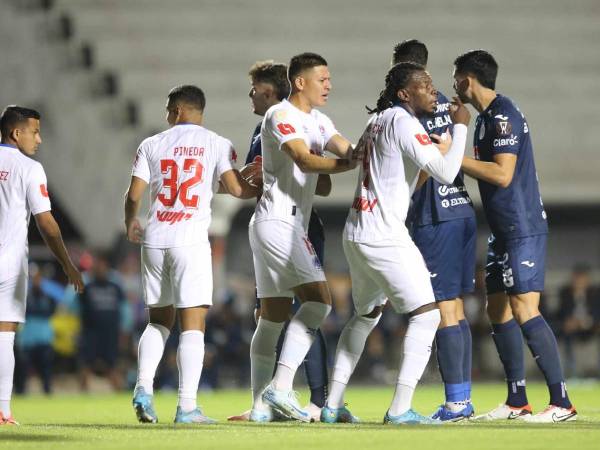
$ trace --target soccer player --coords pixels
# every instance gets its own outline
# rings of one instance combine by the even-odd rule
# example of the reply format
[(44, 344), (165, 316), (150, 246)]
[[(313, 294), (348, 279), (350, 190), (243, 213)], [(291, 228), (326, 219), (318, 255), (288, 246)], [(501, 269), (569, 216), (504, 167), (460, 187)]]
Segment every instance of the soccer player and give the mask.
[(469, 114), (463, 104), (452, 105), (451, 118), (454, 123), (453, 137), (431, 136), (440, 143), (435, 145), (417, 118), (425, 114), (433, 114), (437, 104), (437, 93), (425, 68), (415, 62), (403, 62), (393, 66), (388, 73), (376, 106), (358, 145), (365, 148), (365, 155), (357, 183), (355, 198), (349, 212), (344, 231), (344, 251), (349, 264), (355, 313), (343, 329), (338, 343), (327, 405), (321, 412), (321, 422), (354, 422), (358, 421), (344, 405), (344, 391), (364, 348), (366, 339), (381, 317), (382, 307), (388, 298), (396, 312), (409, 314), (409, 323), (403, 346), (403, 356), (393, 400), (384, 417), (384, 424), (431, 424), (440, 422), (416, 413), (411, 407), (413, 393), (430, 357), (432, 343), (440, 321), (440, 315), (431, 285), (429, 273), (420, 252), (411, 239), (405, 224), (410, 197), (408, 180), (412, 180), (420, 168), (424, 169), (442, 184), (451, 184), (457, 176), (464, 152)]
[[(139, 421), (154, 423), (158, 421), (152, 402), (154, 377), (177, 312), (179, 313), (181, 331), (177, 356), (179, 375), (178, 404), (174, 423), (214, 423), (197, 406), (196, 397), (203, 364), (205, 319), (209, 307), (212, 303), (212, 280), (211, 251), (208, 239), (208, 230), (211, 214), (210, 201), (220, 181), (229, 193), (238, 198), (251, 198), (257, 194), (256, 187), (248, 184), (232, 166), (235, 153), (230, 141), (201, 126), (206, 102), (203, 91), (196, 86), (184, 85), (173, 88), (168, 95), (166, 120), (172, 128), (144, 140), (139, 146), (133, 168), (131, 182), (125, 200), (125, 222), (128, 240), (142, 244), (142, 278), (145, 301), (149, 309), (149, 322), (140, 339), (138, 353), (138, 374), (133, 400), (133, 405)], [(151, 200), (146, 229), (143, 230), (137, 217), (143, 194), (149, 184), (151, 191)]]
[[(263, 117), (269, 108), (279, 103), (289, 96), (290, 90), (286, 65), (267, 61), (258, 61), (251, 68), (249, 74), (252, 86), (249, 95), (251, 99), (254, 113)], [(327, 370), (327, 357), (325, 341), (320, 329), (317, 329), (315, 340), (306, 356), (304, 367), (311, 394), (309, 405), (304, 409), (310, 413), (312, 419), (318, 421), (320, 417), (320, 412), (325, 403), (328, 377)], [(261, 346), (261, 336), (255, 335), (250, 350), (252, 373), (251, 379), (253, 396), (253, 403), (258, 405), (251, 420), (256, 421), (270, 420), (273, 415), (258, 413), (266, 408), (262, 406), (261, 394), (272, 377), (275, 366), (275, 356), (281, 352), (282, 338), (277, 341), (277, 350)], [(324, 232), (322, 223), (313, 207), (308, 228), (308, 238), (313, 246), (321, 264), (323, 264), (324, 240)], [(262, 166), (258, 157), (262, 157), (261, 134), (262, 119), (253, 134), (249, 151), (245, 162), (254, 166), (254, 176), (262, 176)], [(329, 195), (331, 188), (330, 175), (320, 174), (317, 182), (316, 195)], [(249, 420), (252, 409), (238, 416), (232, 416), (228, 420)], [(259, 321), (260, 313), (260, 301), (258, 298), (254, 315)], [(298, 301), (294, 301), (293, 305), (296, 310), (300, 305)]]
[[(310, 218), (318, 174), (331, 174), (351, 170), (357, 166), (356, 155), (349, 141), (340, 135), (329, 118), (314, 108), (325, 105), (331, 88), (330, 76), (326, 60), (315, 53), (305, 53), (292, 57), (287, 71), (292, 90), (289, 98), (273, 106), (266, 112), (261, 128), (263, 192), (249, 226), (249, 236), (253, 255), (258, 297), (261, 302), (260, 315), (252, 342), (253, 362), (253, 377), (259, 372), (258, 363), (262, 366), (260, 379), (268, 378), (273, 369), (275, 347), (284, 324), (289, 319), (293, 296), (302, 303), (288, 326), (274, 378), (263, 391), (261, 400), (254, 402), (252, 413), (253, 420), (268, 421), (272, 415), (271, 407), (284, 416), (303, 421), (310, 421), (310, 415), (300, 407), (292, 389), (294, 375), (310, 348), (318, 329), (331, 309), (331, 298), (319, 258), (306, 234)], [(325, 149), (340, 157), (324, 158)]]
[[(465, 317), (461, 295), (473, 292), (474, 288), (476, 227), (475, 213), (460, 171), (451, 184), (443, 184), (428, 175), (426, 171), (420, 171), (407, 219), (412, 238), (423, 256), (430, 273), (430, 277), (436, 301), (440, 310), (441, 320), (436, 336), (437, 359), (445, 390), (445, 402), (431, 417), (444, 421), (458, 421), (473, 415), (473, 408), (470, 401), (471, 379), (472, 341), (470, 327)], [(436, 109), (432, 115), (428, 114), (418, 117), (428, 135), (451, 132), (452, 124), (449, 112), (451, 102), (438, 90)], [(420, 41), (413, 39), (398, 44), (394, 49), (392, 63), (411, 61), (427, 66), (428, 48)]]
[[(555, 337), (539, 310), (540, 293), (544, 286), (544, 271), (548, 225), (539, 190), (528, 123), (518, 107), (508, 98), (495, 92), (498, 64), (489, 52), (474, 49), (460, 56), (454, 62), (454, 89), (462, 101), (470, 103), (479, 112), (474, 133), (474, 148), (475, 158), (465, 157), (462, 166), (464, 173), (477, 179), (485, 214), (492, 233), (489, 240), (486, 270), (487, 310), (492, 327), (494, 341), (505, 371), (509, 394), (505, 402), (480, 418), (485, 420), (506, 419), (522, 419), (535, 422), (559, 422), (576, 420), (577, 414), (567, 394)], [(534, 417), (526, 395), (522, 334), (528, 346), (545, 378), (550, 394), (550, 405)]]
[(0, 150), (0, 425), (17, 425), (10, 408), (15, 363), (14, 352), (15, 333), (19, 323), (25, 322), (27, 288), (28, 284), (28, 244), (27, 237), (30, 215), (33, 215), (37, 226), (45, 242), (59, 262), (68, 279), (74, 285), (76, 292), (83, 292), (84, 286), (81, 274), (71, 261), (64, 245), (59, 227), (52, 215), (45, 172), (41, 164), (31, 158), (37, 151), (42, 141), (40, 133), (40, 114), (35, 110), (13, 105), (6, 108), (0, 117), (0, 131), (1, 135)]

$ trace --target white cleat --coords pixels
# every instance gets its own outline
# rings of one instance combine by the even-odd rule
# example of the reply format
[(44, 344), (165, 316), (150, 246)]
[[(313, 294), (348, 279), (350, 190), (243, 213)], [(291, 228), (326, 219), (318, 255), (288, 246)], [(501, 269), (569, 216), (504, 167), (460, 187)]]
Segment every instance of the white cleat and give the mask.
[(543, 411), (536, 414), (527, 416), (524, 420), (530, 423), (556, 423), (574, 421), (577, 419), (577, 412), (574, 407), (568, 408), (564, 408), (554, 405), (550, 405), (543, 410)]
[(514, 407), (504, 404), (500, 404), (498, 407), (485, 414), (474, 417), (472, 420), (481, 421), (508, 420), (527, 420), (527, 417), (532, 417), (532, 410), (530, 406), (526, 405), (522, 407)]
[(319, 407), (311, 402), (303, 409), (309, 414), (311, 421), (312, 422), (320, 422), (321, 410), (322, 408)]
[(304, 422), (311, 422), (311, 419), (308, 413), (302, 409), (297, 400), (297, 393), (293, 391), (285, 391), (275, 390), (271, 383), (264, 390), (262, 396), (263, 402), (272, 407), (276, 411), (286, 417)]

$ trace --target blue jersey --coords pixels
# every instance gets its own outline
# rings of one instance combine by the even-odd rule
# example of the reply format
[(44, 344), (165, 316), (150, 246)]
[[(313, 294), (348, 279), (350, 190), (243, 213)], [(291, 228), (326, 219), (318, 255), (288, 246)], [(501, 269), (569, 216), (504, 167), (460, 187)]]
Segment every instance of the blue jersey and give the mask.
[[(475, 216), (471, 201), (463, 181), (463, 173), (459, 172), (452, 185), (443, 185), (430, 176), (424, 184), (413, 193), (407, 218), (407, 222), (417, 226), (428, 225), (451, 220), (468, 218)], [(452, 124), (449, 113), (450, 102), (442, 93), (438, 92), (437, 107), (433, 116), (420, 118), (420, 122), (429, 135), (434, 134), (441, 135), (445, 132), (452, 131)]]
[(497, 237), (504, 240), (548, 233), (548, 226), (539, 188), (528, 124), (524, 116), (510, 99), (499, 94), (492, 102), (477, 118), (474, 134), (474, 148), (475, 158), (482, 161), (492, 162), (496, 154), (509, 153), (517, 156), (516, 166), (512, 181), (506, 189), (478, 179), (483, 208), (492, 233)]
[[(316, 251), (320, 261), (323, 265), (324, 235), (324, 228), (322, 222), (317, 214), (315, 208), (312, 209), (308, 229), (308, 237)], [(248, 164), (254, 160), (256, 156), (262, 156), (261, 135), (261, 129), (262, 121), (256, 127), (251, 139), (250, 148), (246, 160), (246, 164)]]

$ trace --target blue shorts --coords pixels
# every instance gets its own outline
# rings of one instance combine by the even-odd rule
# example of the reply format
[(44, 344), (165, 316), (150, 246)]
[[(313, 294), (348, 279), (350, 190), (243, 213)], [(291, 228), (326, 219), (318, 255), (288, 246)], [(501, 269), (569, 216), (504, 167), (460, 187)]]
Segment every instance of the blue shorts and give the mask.
[(476, 221), (474, 217), (470, 217), (421, 226), (412, 226), (412, 238), (422, 254), (430, 273), (431, 281), (436, 301), (451, 300), (474, 291), (474, 279), (476, 256)]
[(505, 292), (510, 295), (514, 295), (531, 292), (542, 292), (544, 287), (547, 234), (504, 240), (497, 238), (492, 234), (488, 240), (488, 250), (486, 268), (486, 288), (488, 295), (500, 292)]

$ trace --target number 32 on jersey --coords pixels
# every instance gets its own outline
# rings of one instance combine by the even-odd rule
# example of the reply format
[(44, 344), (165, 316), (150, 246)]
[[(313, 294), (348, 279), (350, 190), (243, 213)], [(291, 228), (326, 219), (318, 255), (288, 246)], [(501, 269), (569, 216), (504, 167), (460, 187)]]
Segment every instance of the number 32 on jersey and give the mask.
[(190, 195), (190, 190), (195, 186), (203, 181), (202, 177), (204, 168), (198, 159), (185, 159), (183, 165), (183, 172), (191, 175), (180, 183), (179, 176), (180, 167), (174, 159), (164, 159), (160, 161), (161, 173), (166, 176), (163, 179), (163, 187), (162, 191), (157, 198), (165, 207), (174, 207), (178, 199), (185, 208), (198, 208), (199, 195)]

